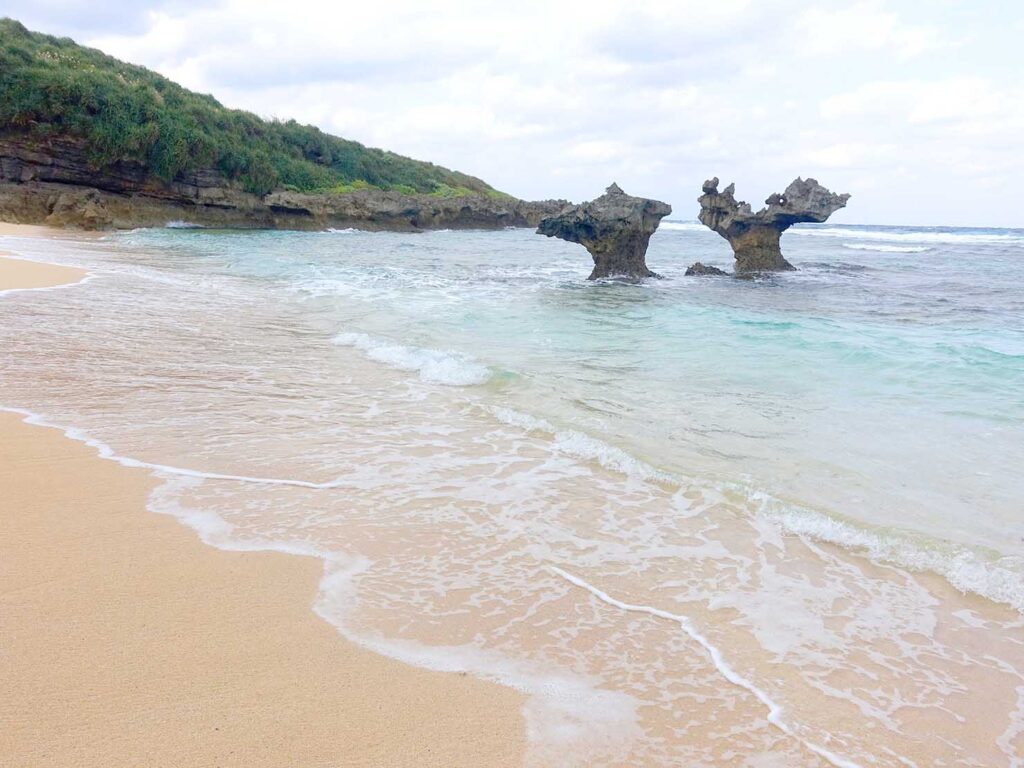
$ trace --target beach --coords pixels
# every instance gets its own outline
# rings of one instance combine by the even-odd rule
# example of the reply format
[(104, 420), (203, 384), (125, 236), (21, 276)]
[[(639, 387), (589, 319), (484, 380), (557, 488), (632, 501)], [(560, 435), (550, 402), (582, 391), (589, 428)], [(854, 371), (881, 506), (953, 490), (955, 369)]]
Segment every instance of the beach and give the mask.
[[(18, 413), (0, 413), (0, 623), (0, 763), (9, 766), (217, 765), (276, 766), (467, 766), (520, 764), (524, 746), (521, 694), (470, 676), (417, 669), (354, 646), (311, 610), (322, 573), (320, 560), (265, 552), (222, 552), (207, 546), (173, 518), (146, 512), (147, 498), (157, 482), (147, 472), (100, 459), (95, 450), (52, 429), (26, 424)], [(81, 278), (84, 271), (1, 258), (0, 291), (48, 286)], [(4, 225), (3, 234), (21, 237), (40, 234), (40, 230)]]
[(692, 222), (666, 220), (652, 239), (648, 263), (666, 278), (640, 284), (587, 280), (587, 256), (576, 246), (518, 230), (423, 233), (222, 231), (172, 227), (91, 234), (0, 229), (0, 245), (39, 291), (6, 290), (0, 298), (0, 403), (3, 407), (4, 598), (3, 741), (1, 763), (231, 765), (668, 765), (859, 766), (897, 764), (1015, 766), (1024, 747), (1023, 532), (1020, 527), (1021, 361), (1015, 283), (1024, 231), (856, 226), (804, 228), (786, 234), (785, 253), (798, 270), (764, 281), (690, 280), (683, 272), (694, 259), (725, 267), (732, 255), (720, 236)]

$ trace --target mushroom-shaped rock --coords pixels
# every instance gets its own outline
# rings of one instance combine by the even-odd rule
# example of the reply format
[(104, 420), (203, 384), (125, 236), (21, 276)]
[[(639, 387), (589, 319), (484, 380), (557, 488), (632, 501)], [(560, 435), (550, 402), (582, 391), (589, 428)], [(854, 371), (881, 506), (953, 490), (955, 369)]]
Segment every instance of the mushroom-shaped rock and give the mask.
[(749, 204), (735, 199), (734, 194), (735, 188), (732, 183), (722, 192), (718, 191), (718, 177), (703, 182), (703, 194), (697, 199), (701, 206), (699, 220), (727, 240), (733, 248), (736, 260), (735, 274), (747, 274), (756, 272), (791, 270), (795, 268), (782, 256), (780, 245), (781, 234), (793, 224), (801, 222), (824, 222), (837, 210), (844, 207), (850, 195), (832, 193), (813, 179), (795, 179), (782, 194), (776, 193), (766, 199), (766, 207), (754, 214)]
[(656, 231), (661, 219), (671, 213), (671, 206), (659, 201), (627, 195), (614, 182), (600, 198), (578, 205), (565, 207), (555, 215), (540, 220), (537, 233), (584, 245), (593, 258), (594, 268), (589, 278), (624, 277), (635, 280), (647, 277), (658, 277), (646, 266), (645, 255), (651, 235)]

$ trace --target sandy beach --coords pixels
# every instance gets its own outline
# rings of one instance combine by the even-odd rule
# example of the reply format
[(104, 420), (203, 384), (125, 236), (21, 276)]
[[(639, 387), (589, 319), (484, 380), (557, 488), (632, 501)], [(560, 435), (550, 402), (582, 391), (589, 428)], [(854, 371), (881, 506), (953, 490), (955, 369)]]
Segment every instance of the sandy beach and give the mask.
[[(78, 281), (86, 275), (85, 270), (12, 258), (0, 251), (0, 292), (11, 290), (44, 288)], [(0, 223), (0, 236), (44, 237), (48, 234), (46, 228)]]
[[(521, 764), (524, 745), (522, 697), (512, 690), (465, 675), (435, 673), (410, 667), (349, 644), (311, 611), (321, 570), (319, 561), (274, 553), (233, 553), (212, 549), (172, 518), (146, 512), (146, 498), (156, 482), (148, 473), (99, 459), (91, 448), (66, 438), (58, 430), (27, 425), (17, 413), (0, 413), (0, 690), (0, 763), (9, 766), (339, 766), (503, 766)], [(79, 270), (0, 258), (0, 290), (46, 286), (81, 278)], [(25, 236), (46, 230), (4, 225), (0, 233)]]

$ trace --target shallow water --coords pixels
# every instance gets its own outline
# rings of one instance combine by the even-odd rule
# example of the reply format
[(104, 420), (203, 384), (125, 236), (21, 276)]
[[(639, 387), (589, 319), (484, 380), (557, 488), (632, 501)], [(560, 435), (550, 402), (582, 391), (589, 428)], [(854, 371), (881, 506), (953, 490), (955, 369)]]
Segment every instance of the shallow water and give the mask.
[(693, 260), (729, 267), (725, 241), (695, 224), (666, 221), (653, 239), (647, 263), (666, 278), (637, 285), (586, 282), (589, 258), (581, 248), (523, 231), (394, 233), (226, 233), (174, 230), (137, 231), (81, 243), (1, 239), (9, 251), (91, 268), (94, 278), (76, 287), (0, 297), (0, 404), (37, 414), (129, 463), (151, 465), (166, 481), (151, 498), (151, 509), (177, 515), (217, 547), (278, 549), (325, 558), (325, 579), (316, 609), (348, 637), (384, 653), (433, 668), (466, 670), (525, 689), (533, 764), (840, 765), (1021, 765), (1024, 742), (1024, 295), (1024, 231), (828, 226), (790, 230), (782, 244), (799, 271), (756, 282), (682, 277)]

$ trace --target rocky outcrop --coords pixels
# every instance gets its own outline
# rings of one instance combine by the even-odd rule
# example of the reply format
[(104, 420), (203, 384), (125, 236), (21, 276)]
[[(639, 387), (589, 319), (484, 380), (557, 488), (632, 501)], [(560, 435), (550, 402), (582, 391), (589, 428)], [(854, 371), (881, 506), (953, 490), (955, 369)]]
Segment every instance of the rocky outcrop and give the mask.
[(602, 196), (583, 204), (566, 206), (556, 214), (542, 219), (536, 233), (583, 245), (593, 257), (594, 267), (589, 279), (620, 277), (634, 280), (658, 276), (646, 266), (645, 256), (650, 238), (657, 228), (661, 219), (671, 213), (671, 206), (659, 201), (627, 195), (614, 182)]
[(717, 177), (704, 182), (703, 194), (697, 199), (701, 206), (699, 220), (728, 241), (732, 247), (736, 258), (735, 273), (740, 275), (766, 271), (791, 270), (795, 268), (782, 256), (780, 244), (781, 234), (793, 224), (801, 222), (824, 222), (837, 210), (844, 207), (850, 195), (832, 193), (813, 179), (795, 179), (782, 194), (776, 193), (766, 199), (766, 207), (754, 213), (749, 204), (735, 199), (733, 183), (719, 193)]
[(728, 273), (716, 267), (710, 265), (706, 265), (698, 261), (686, 269), (685, 276), (726, 276)]
[(564, 208), (565, 201), (528, 202), (501, 196), (474, 195), (443, 197), (425, 194), (409, 195), (376, 189), (364, 189), (344, 194), (311, 194), (278, 190), (262, 197), (246, 193), (213, 169), (185, 175), (168, 182), (155, 179), (139, 164), (121, 163), (99, 168), (90, 163), (86, 147), (75, 139), (59, 138), (44, 142), (17, 135), (0, 136), (0, 221), (92, 229), (123, 229), (164, 225), (173, 220), (206, 227), (298, 229), (303, 230), (354, 227), (363, 229), (412, 231), (443, 228), (471, 228), (536, 227), (542, 218)]

